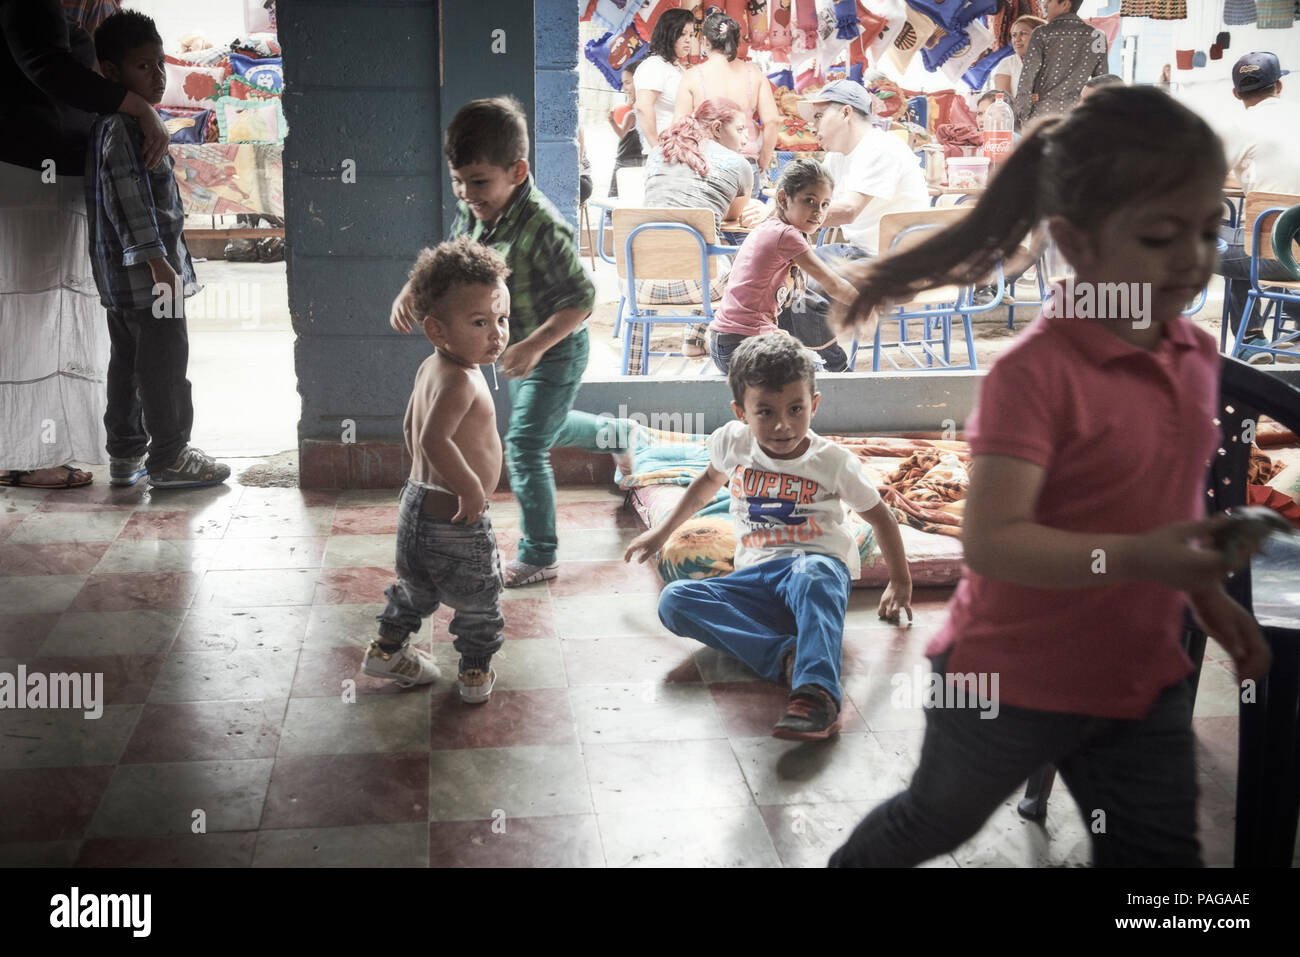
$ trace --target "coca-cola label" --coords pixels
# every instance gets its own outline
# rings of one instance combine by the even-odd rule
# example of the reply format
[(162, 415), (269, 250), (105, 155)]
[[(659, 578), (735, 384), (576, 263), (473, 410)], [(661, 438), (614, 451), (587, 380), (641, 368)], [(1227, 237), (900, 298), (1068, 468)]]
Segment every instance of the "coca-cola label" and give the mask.
[(983, 134), (983, 154), (993, 163), (1004, 161), (1012, 150), (1013, 133), (1008, 131), (988, 131)]

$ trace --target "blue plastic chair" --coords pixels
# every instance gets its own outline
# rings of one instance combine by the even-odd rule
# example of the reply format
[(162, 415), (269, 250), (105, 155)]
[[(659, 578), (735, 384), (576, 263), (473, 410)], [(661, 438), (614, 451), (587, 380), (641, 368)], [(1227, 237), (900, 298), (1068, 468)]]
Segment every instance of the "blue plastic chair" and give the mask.
[[(889, 354), (895, 350), (910, 362), (909, 370), (930, 371), (977, 370), (971, 316), (999, 307), (1006, 288), (1002, 265), (998, 263), (995, 271), (996, 295), (990, 303), (978, 306), (973, 303), (974, 286), (945, 287), (920, 293), (914, 300), (881, 317), (876, 329), (873, 343), (872, 372), (880, 372), (882, 355), (896, 371), (905, 368)], [(959, 207), (943, 207), (921, 211), (886, 214), (881, 221), (881, 245), (891, 252), (897, 251), (905, 237), (925, 230), (942, 229), (967, 212)], [(952, 358), (952, 324), (957, 317), (961, 320), (966, 348), (966, 364), (954, 365)], [(882, 344), (881, 335), (885, 323), (898, 322), (898, 342)], [(849, 369), (855, 369), (858, 344), (856, 335), (850, 348)], [(920, 322), (921, 334), (915, 338), (909, 336), (909, 323)]]
[[(717, 244), (715, 213), (710, 209), (619, 208), (612, 215), (617, 270), (623, 287), (615, 324), (625, 323), (629, 328), (625, 331), (621, 373), (626, 376), (630, 365), (632, 340), (631, 327), (638, 326), (643, 330), (644, 354), (640, 374), (647, 375), (652, 357), (684, 357), (681, 352), (652, 352), (650, 344), (655, 326), (663, 324), (685, 325), (711, 321), (713, 317), (710, 282), (717, 279), (716, 256), (735, 254), (740, 247)], [(640, 305), (636, 291), (638, 280), (679, 280), (696, 278), (702, 283), (700, 301), (658, 302), (645, 307)]]
[[(1258, 302), (1261, 309), (1261, 327), (1271, 320), (1273, 325), (1268, 347), (1259, 347), (1257, 351), (1275, 356), (1296, 356), (1298, 351), (1284, 347), (1300, 341), (1300, 328), (1286, 329), (1287, 316), (1283, 306), (1289, 303), (1300, 304), (1300, 280), (1261, 280), (1259, 274), (1261, 258), (1274, 259), (1271, 239), (1260, 240), (1264, 229), (1271, 229), (1274, 218), (1300, 203), (1300, 196), (1280, 193), (1252, 192), (1247, 195), (1243, 206), (1242, 221), (1246, 225), (1245, 250), (1250, 256), (1249, 289), (1230, 355), (1236, 356), (1240, 353), (1248, 324), (1246, 320)], [(1226, 290), (1221, 336), (1221, 348), (1224, 343), (1229, 324)]]

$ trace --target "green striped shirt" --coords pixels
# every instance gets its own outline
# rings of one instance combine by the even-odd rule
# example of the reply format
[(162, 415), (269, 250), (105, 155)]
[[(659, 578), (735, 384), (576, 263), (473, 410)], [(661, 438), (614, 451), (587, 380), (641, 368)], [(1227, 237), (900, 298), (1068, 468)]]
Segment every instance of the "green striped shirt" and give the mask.
[(592, 310), (596, 292), (591, 276), (579, 257), (573, 229), (536, 185), (531, 175), (494, 225), (488, 226), (474, 217), (466, 203), (460, 202), (448, 239), (467, 234), (474, 240), (490, 245), (503, 255), (511, 272), (506, 281), (511, 297), (510, 342), (515, 343), (527, 337), (555, 313), (568, 308)]

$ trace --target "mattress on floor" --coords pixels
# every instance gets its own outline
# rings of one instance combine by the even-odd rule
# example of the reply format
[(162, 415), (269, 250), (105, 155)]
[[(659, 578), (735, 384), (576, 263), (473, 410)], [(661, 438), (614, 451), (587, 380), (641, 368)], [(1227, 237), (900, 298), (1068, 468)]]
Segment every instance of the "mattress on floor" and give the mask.
[[(924, 532), (900, 523), (900, 530), (914, 587), (952, 585), (960, 578), (963, 557), (960, 540), (955, 537)], [(724, 512), (691, 520), (696, 529), (696, 554), (690, 562), (692, 569), (681, 575), (682, 564), (679, 559), (660, 561), (660, 573), (666, 582), (681, 577), (702, 578), (731, 571), (730, 557), (723, 557), (729, 550), (734, 553), (735, 539), (730, 517)], [(686, 491), (685, 487), (672, 485), (655, 485), (633, 489), (630, 493), (630, 501), (644, 523), (650, 528), (666, 518)], [(884, 587), (890, 575), (873, 538), (864, 556), (861, 575), (854, 583), (855, 587)]]

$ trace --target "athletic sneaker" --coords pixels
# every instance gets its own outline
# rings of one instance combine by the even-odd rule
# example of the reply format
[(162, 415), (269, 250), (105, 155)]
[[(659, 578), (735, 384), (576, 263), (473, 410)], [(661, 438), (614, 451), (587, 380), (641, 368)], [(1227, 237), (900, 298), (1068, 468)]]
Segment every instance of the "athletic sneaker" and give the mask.
[(480, 669), (467, 669), (459, 672), (458, 679), (459, 694), (463, 701), (470, 704), (479, 704), (484, 703), (490, 698), (495, 682), (496, 675), (494, 670), (489, 668), (486, 672)]
[(1238, 358), (1252, 365), (1267, 365), (1275, 363), (1275, 357), (1272, 353), (1260, 351), (1260, 347), (1267, 347), (1271, 344), (1265, 337), (1256, 336), (1244, 341), (1238, 353)]
[(183, 450), (171, 466), (159, 473), (150, 475), (150, 485), (155, 488), (179, 488), (209, 486), (223, 483), (231, 474), (230, 466), (218, 462), (198, 449), (191, 446)]
[(380, 646), (378, 640), (373, 640), (368, 647), (362, 665), (362, 672), (370, 676), (392, 680), (401, 687), (406, 688), (433, 682), (440, 676), (440, 670), (429, 657), (410, 645), (409, 641), (396, 650), (387, 653)]
[(133, 486), (141, 478), (147, 474), (145, 466), (146, 456), (141, 456), (134, 458), (116, 458), (110, 457), (110, 485), (122, 487)]
[(547, 565), (535, 565), (516, 560), (512, 560), (505, 565), (502, 576), (504, 587), (520, 587), (556, 578), (558, 574), (558, 562)]
[(773, 737), (790, 740), (822, 740), (840, 731), (839, 708), (827, 692), (816, 685), (806, 684), (794, 690), (790, 695), (786, 713), (774, 727)]

